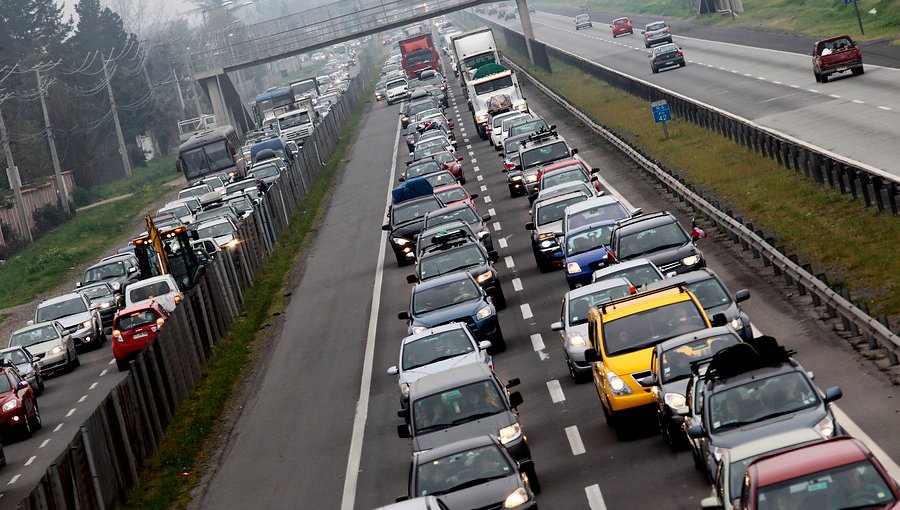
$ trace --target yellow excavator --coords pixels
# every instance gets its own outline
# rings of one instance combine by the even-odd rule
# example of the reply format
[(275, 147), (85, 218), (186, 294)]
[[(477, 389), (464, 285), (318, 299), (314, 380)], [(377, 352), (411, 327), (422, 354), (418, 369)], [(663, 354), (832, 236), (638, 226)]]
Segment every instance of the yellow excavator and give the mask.
[(146, 278), (163, 274), (172, 274), (181, 290), (186, 291), (196, 283), (200, 262), (191, 244), (191, 232), (183, 225), (162, 229), (158, 229), (154, 224), (152, 216), (146, 214), (147, 231), (136, 237), (132, 240), (138, 260), (142, 278)]

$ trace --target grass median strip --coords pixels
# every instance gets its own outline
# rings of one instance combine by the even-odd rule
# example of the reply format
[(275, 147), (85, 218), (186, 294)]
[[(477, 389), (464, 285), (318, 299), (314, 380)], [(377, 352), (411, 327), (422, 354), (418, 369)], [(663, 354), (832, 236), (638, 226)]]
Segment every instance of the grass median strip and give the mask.
[(723, 205), (753, 220), (754, 226), (770, 233), (790, 253), (796, 253), (818, 272), (827, 271), (831, 284), (844, 284), (855, 298), (867, 300), (873, 315), (883, 313), (895, 320), (900, 314), (900, 228), (896, 217), (864, 209), (860, 204), (785, 168), (713, 132), (678, 118), (669, 123), (670, 140), (664, 140), (659, 126), (654, 124), (649, 104), (552, 57), (550, 74), (529, 64), (528, 59), (505, 46), (502, 51), (532, 75), (597, 121), (669, 168), (678, 169), (689, 183), (701, 186), (718, 196)]
[(253, 286), (245, 292), (242, 311), (224, 340), (220, 342), (204, 370), (201, 378), (177, 411), (148, 467), (141, 476), (140, 484), (129, 492), (123, 508), (161, 509), (184, 506), (190, 499), (189, 492), (199, 479), (200, 473), (190, 477), (179, 476), (185, 469), (194, 470), (213, 447), (210, 437), (234, 393), (241, 372), (248, 363), (254, 342), (273, 313), (281, 311), (284, 305), (283, 297), (291, 270), (324, 212), (343, 158), (352, 143), (366, 103), (366, 98), (371, 97), (370, 87), (346, 125), (334, 150), (311, 185), (310, 190), (263, 267), (255, 277)]

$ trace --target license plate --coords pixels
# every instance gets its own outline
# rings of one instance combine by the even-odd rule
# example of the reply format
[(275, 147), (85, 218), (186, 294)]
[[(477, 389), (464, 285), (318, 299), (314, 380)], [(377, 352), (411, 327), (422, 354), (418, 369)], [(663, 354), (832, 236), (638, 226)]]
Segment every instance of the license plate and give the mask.
[(144, 332), (142, 332), (134, 334), (133, 338), (136, 339), (138, 339), (143, 338), (148, 336), (148, 333)]

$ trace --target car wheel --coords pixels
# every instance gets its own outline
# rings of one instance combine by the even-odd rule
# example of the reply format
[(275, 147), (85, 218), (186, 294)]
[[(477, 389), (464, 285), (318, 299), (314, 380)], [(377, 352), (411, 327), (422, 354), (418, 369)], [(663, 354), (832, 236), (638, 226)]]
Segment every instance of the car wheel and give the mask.
[(650, 44), (645, 42), (645, 46), (646, 48), (650, 48), (651, 45)]
[(821, 83), (827, 83), (829, 78), (829, 75), (827, 74), (821, 73), (823, 74), (820, 74)]
[(493, 298), (493, 302), (497, 310), (505, 309), (507, 306), (507, 302), (502, 288), (498, 282), (497, 290)]
[(705, 464), (701, 458), (699, 453), (693, 448), (691, 448), (692, 458), (694, 466), (698, 471), (703, 472), (707, 470)]
[(467, 182), (466, 178), (463, 176), (462, 175), (459, 182), (461, 182), (459, 183), (465, 185)]
[(569, 374), (573, 381), (577, 384), (584, 383), (588, 381), (590, 377), (590, 373), (586, 374), (576, 372), (574, 363), (566, 356), (566, 363)]
[(612, 35), (612, 36), (614, 39), (618, 37), (617, 36), (614, 32)]
[(603, 411), (604, 417), (606, 423), (610, 428), (617, 429), (620, 421), (617, 416), (615, 416), (607, 410), (605, 406), (601, 402), (601, 407)]
[(526, 474), (528, 478), (529, 485), (533, 493), (537, 494), (541, 492), (541, 487), (540, 482), (533, 463), (532, 463), (530, 468), (527, 470)]
[(74, 358), (73, 365), (72, 364), (73, 369), (80, 366), (80, 360), (76, 351)]
[(21, 427), (21, 435), (23, 439), (27, 439), (33, 436), (32, 420), (26, 417)]
[(686, 64), (683, 60), (681, 63), (680, 61), (679, 67), (681, 67), (682, 68), (686, 66)]
[(861, 65), (857, 67), (851, 69), (852, 74), (857, 76), (860, 75), (864, 74), (865, 71), (863, 65)]
[(534, 256), (535, 258), (536, 264), (541, 273), (546, 273), (550, 271), (550, 264), (542, 260), (540, 256), (536, 252)]
[(517, 194), (514, 187), (510, 186), (508, 188), (509, 190), (510, 198), (516, 198), (517, 196)]
[(42, 420), (40, 414), (39, 408), (36, 399), (35, 401), (34, 414), (31, 419), (33, 424), (31, 426), (33, 430), (38, 430), (42, 428)]
[(506, 350), (507, 348), (503, 334), (498, 322), (497, 329), (497, 333), (495, 338), (491, 339), (491, 348), (488, 352), (493, 355)]
[(629, 35), (633, 35), (634, 34), (633, 30), (629, 32)]
[(38, 386), (39, 394), (42, 394), (45, 388), (43, 377), (37, 377), (37, 382)]
[(659, 71), (656, 67), (652, 66), (651, 65), (651, 69), (654, 74), (657, 74)]
[(819, 73), (815, 71), (814, 72), (814, 77), (816, 82), (819, 83), (821, 82), (821, 77)]
[(128, 361), (124, 360), (117, 360), (116, 363), (117, 367), (120, 372), (124, 372), (129, 370), (130, 368), (130, 364)]

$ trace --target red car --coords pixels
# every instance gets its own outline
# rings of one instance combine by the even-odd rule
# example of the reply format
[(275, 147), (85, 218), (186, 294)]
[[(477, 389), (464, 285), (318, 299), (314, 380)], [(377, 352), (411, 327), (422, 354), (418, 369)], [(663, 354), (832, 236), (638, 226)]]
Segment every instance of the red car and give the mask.
[(12, 432), (19, 433), (29, 438), (33, 431), (41, 428), (41, 420), (36, 397), (29, 383), (23, 379), (15, 367), (3, 364), (0, 368), (0, 432), (4, 439)]
[(861, 441), (847, 435), (761, 458), (750, 464), (744, 477), (739, 508), (745, 510), (768, 509), (826, 510), (844, 508), (867, 508), (885, 510), (900, 510), (900, 488), (891, 478), (881, 464)]
[(864, 75), (864, 69), (862, 53), (850, 36), (845, 35), (819, 41), (815, 45), (812, 59), (814, 75), (816, 82), (827, 83), (831, 74), (851, 71), (853, 75)]
[(443, 151), (431, 155), (431, 157), (441, 165), (441, 169), (449, 171), (456, 178), (459, 183), (464, 184), (467, 182), (463, 173), (462, 160), (462, 156), (456, 156), (448, 151)]
[(452, 184), (440, 187), (434, 189), (434, 195), (438, 197), (445, 206), (450, 206), (455, 204), (464, 202), (470, 204), (474, 210), (475, 206), (473, 199), (478, 198), (478, 194), (469, 194), (461, 184)]
[[(587, 164), (582, 160), (578, 158), (574, 158), (554, 163), (542, 168), (538, 171), (535, 186), (535, 194), (545, 187), (542, 184), (544, 177), (558, 173), (560, 173), (560, 181), (553, 184), (554, 185), (562, 183), (563, 181), (578, 180), (582, 180), (587, 184), (591, 185), (599, 193), (603, 191), (598, 178), (599, 173), (599, 169), (595, 168), (589, 168)], [(571, 173), (576, 170), (580, 171), (562, 178), (562, 173)]]
[(129, 361), (138, 355), (144, 347), (155, 339), (158, 331), (167, 319), (168, 315), (164, 308), (156, 302), (152, 302), (128, 307), (119, 311), (114, 318), (112, 348), (114, 357), (120, 372), (129, 369)]
[(612, 36), (615, 38), (620, 35), (629, 34), (633, 34), (633, 26), (631, 21), (626, 17), (621, 17), (613, 20), (611, 27), (612, 27)]

